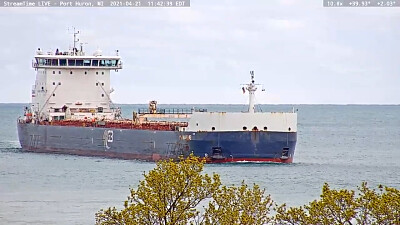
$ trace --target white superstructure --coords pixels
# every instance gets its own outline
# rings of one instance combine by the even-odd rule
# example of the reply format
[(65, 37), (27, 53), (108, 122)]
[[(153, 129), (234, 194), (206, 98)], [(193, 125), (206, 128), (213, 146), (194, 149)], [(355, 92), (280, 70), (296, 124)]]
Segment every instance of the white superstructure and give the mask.
[(190, 119), (186, 131), (199, 131), (210, 132), (217, 131), (221, 132), (234, 131), (258, 131), (281, 132), (297, 132), (297, 113), (287, 112), (244, 113), (228, 112), (195, 112)]
[[(103, 56), (101, 51), (97, 50), (93, 55), (86, 55), (82, 48), (82, 43), (80, 49), (75, 48), (65, 51), (44, 52), (38, 48), (32, 64), (36, 71), (36, 78), (35, 83), (32, 88), (32, 101), (31, 110), (33, 117), (42, 120), (83, 119), (89, 119), (93, 118), (102, 119), (113, 119), (119, 116), (119, 110), (112, 107), (110, 95), (113, 90), (110, 87), (110, 74), (112, 70), (117, 71), (123, 67), (117, 50), (115, 56)], [(74, 31), (74, 47), (76, 42), (76, 34)]]

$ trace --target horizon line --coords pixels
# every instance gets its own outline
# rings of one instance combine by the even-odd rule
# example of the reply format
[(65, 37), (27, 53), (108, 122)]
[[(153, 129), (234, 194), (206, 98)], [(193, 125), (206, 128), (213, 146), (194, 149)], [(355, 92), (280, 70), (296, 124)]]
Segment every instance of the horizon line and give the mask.
[[(258, 105), (341, 105), (343, 106), (350, 105), (380, 106), (399, 106), (400, 104), (400, 103), (265, 103), (261, 104), (255, 104)], [(237, 103), (157, 103), (160, 105), (247, 105), (249, 104)], [(148, 103), (114, 103), (112, 104), (121, 105), (148, 105)], [(0, 104), (31, 104), (28, 102), (0, 102)]]

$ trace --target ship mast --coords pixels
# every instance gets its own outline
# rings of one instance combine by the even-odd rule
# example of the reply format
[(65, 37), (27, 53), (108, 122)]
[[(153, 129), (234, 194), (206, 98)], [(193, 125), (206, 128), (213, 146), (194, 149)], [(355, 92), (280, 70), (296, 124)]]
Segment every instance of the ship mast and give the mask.
[[(249, 93), (249, 102), (248, 113), (254, 113), (255, 111), (255, 91), (257, 90), (257, 86), (261, 84), (255, 84), (254, 77), (254, 71), (250, 71), (251, 78), (251, 82), (249, 84), (245, 84), (244, 83), (245, 87), (243, 87), (243, 91), (247, 90)], [(261, 90), (264, 91), (264, 89)]]
[[(78, 29), (77, 31), (75, 27), (73, 27), (73, 50), (72, 48), (73, 55), (77, 55), (77, 50), (76, 45), (79, 41), (79, 38), (77, 38), (77, 35), (80, 33)], [(82, 49), (82, 46), (81, 47)]]

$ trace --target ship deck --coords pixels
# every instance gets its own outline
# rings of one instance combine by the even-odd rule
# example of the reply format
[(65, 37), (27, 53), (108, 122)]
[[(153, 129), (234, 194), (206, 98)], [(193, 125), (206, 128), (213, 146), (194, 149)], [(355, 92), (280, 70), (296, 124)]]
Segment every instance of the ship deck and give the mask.
[(99, 127), (103, 128), (126, 129), (144, 130), (167, 131), (177, 131), (179, 127), (187, 127), (189, 123), (185, 122), (179, 122), (157, 121), (150, 121), (138, 123), (135, 123), (131, 121), (100, 121), (78, 120), (62, 120), (58, 121), (40, 121), (38, 125), (57, 126), (61, 126), (84, 127)]

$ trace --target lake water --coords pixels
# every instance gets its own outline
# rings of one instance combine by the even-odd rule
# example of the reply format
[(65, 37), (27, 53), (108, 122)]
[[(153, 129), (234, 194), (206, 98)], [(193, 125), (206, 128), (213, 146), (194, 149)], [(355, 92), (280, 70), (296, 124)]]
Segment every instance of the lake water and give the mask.
[[(365, 180), (371, 187), (380, 184), (400, 188), (400, 106), (352, 105), (297, 105), (298, 113), (298, 141), (293, 164), (250, 164), (246, 163), (205, 165), (206, 173), (219, 173), (224, 184), (229, 185), (234, 184), (238, 185), (243, 180), (249, 184), (256, 183), (265, 189), (276, 202), (291, 205), (302, 205), (319, 197), (323, 183), (328, 182), (333, 188), (347, 188), (354, 189)], [(94, 224), (94, 215), (99, 209), (111, 206), (121, 207), (129, 192), (129, 187), (136, 187), (144, 172), (151, 170), (156, 164), (149, 162), (133, 161), (64, 155), (27, 153), (21, 151), (17, 136), (16, 120), (23, 112), (23, 104), (0, 104), (0, 224)], [(246, 110), (244, 105), (195, 105), (214, 111), (224, 111), (233, 112)], [(263, 111), (291, 111), (293, 106), (283, 105), (261, 105)], [(125, 116), (130, 117), (132, 111), (146, 105), (121, 105)], [(161, 105), (161, 107), (177, 107), (190, 108), (194, 105)]]

